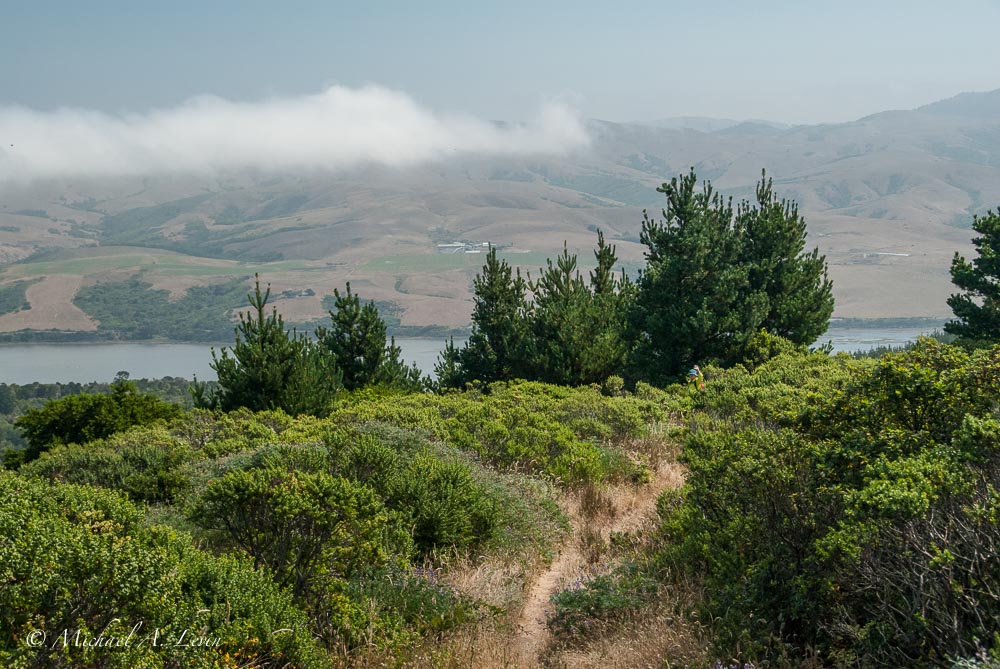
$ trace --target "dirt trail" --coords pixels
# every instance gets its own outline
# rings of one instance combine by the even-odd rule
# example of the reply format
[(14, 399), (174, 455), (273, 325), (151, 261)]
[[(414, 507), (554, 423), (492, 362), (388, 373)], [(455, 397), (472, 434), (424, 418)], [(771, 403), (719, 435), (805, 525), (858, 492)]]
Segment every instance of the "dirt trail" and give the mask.
[(550, 636), (546, 624), (546, 613), (551, 607), (551, 597), (583, 573), (586, 560), (579, 543), (584, 528), (599, 529), (604, 541), (613, 532), (634, 532), (655, 515), (656, 499), (663, 490), (680, 486), (684, 480), (681, 470), (674, 462), (663, 462), (657, 469), (650, 483), (638, 488), (615, 488), (608, 493), (612, 508), (600, 520), (588, 519), (581, 508), (580, 500), (574, 497), (567, 498), (562, 505), (571, 522), (573, 533), (562, 546), (558, 555), (546, 571), (535, 579), (525, 597), (525, 603), (515, 628), (515, 637), (512, 641), (511, 655), (516, 661), (519, 668), (541, 667)]

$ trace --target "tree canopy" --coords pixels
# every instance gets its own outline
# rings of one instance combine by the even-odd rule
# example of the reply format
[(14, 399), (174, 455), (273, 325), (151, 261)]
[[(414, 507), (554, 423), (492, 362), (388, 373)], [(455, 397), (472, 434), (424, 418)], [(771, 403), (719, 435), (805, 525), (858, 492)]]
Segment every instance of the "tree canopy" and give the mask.
[(139, 392), (133, 382), (121, 378), (113, 384), (111, 394), (96, 393), (75, 395), (49, 401), (43, 408), (31, 409), (15, 421), (15, 426), (20, 430), (28, 445), (22, 456), (25, 461), (35, 460), (43, 452), (55, 445), (74, 443), (81, 444), (106, 437), (134, 426), (148, 424), (158, 420), (172, 418), (180, 414), (180, 406), (159, 399), (153, 395)]
[(665, 384), (696, 362), (711, 362), (727, 365), (741, 360), (751, 339), (762, 329), (800, 344), (809, 344), (825, 331), (833, 308), (832, 285), (827, 277), (825, 257), (816, 250), (805, 252), (806, 226), (794, 203), (776, 199), (770, 179), (761, 178), (754, 203), (743, 201), (734, 209), (731, 198), (724, 198), (706, 181), (699, 190), (693, 170), (658, 188), (668, 199), (659, 222), (644, 212), (641, 240), (647, 247), (645, 268), (638, 281), (636, 298), (629, 313), (630, 336), (635, 346), (631, 360), (631, 377)]

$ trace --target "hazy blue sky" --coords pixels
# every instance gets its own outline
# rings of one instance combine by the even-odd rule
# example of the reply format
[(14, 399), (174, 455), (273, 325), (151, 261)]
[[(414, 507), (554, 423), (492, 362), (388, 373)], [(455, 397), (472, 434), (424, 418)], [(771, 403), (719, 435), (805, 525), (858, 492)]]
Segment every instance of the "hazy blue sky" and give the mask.
[(239, 101), (313, 93), (333, 84), (351, 87), (372, 83), (403, 92), (432, 110), (466, 112), (489, 119), (521, 119), (534, 113), (544, 101), (566, 101), (586, 116), (621, 121), (685, 115), (769, 119), (792, 122), (844, 121), (889, 108), (910, 108), (964, 91), (1000, 89), (1000, 0), (783, 2), (559, 1), (337, 2), (211, 1), (1, 0), (0, 13), (0, 104), (49, 110), (68, 105), (117, 113), (172, 106), (191, 96), (208, 93)]

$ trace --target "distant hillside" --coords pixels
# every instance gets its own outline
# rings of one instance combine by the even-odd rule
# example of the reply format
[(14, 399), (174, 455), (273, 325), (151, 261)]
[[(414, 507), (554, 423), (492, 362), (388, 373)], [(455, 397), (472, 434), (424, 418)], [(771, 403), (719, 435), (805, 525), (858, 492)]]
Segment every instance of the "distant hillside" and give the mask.
[(643, 247), (638, 243), (642, 209), (658, 212), (663, 200), (655, 187), (690, 168), (736, 199), (750, 196), (763, 167), (774, 179), (779, 195), (796, 200), (809, 225), (811, 239), (829, 257), (837, 301), (837, 316), (848, 318), (948, 317), (949, 265), (955, 251), (968, 253), (972, 215), (1000, 205), (1000, 91), (964, 94), (911, 111), (886, 111), (850, 123), (791, 127), (765, 122), (671, 119), (649, 124), (590, 121), (591, 147), (566, 158), (452, 159), (406, 170), (375, 167), (349, 172), (298, 175), (228, 174), (211, 179), (186, 176), (50, 182), (0, 189), (0, 287), (16, 292), (13, 308), (0, 315), (0, 332), (32, 328), (99, 332), (108, 326), (82, 307), (101, 299), (101, 287), (78, 305), (78, 291), (133, 280), (179, 300), (193, 286), (245, 281), (256, 271), (271, 283), (286, 320), (304, 322), (324, 316), (323, 298), (349, 280), (356, 291), (393, 309), (404, 325), (461, 327), (469, 322), (471, 281), (483, 261), (476, 248), (438, 245), (487, 242), (500, 247), (511, 261), (532, 272), (566, 243), (588, 264), (598, 227), (613, 240), (631, 272), (640, 267)]

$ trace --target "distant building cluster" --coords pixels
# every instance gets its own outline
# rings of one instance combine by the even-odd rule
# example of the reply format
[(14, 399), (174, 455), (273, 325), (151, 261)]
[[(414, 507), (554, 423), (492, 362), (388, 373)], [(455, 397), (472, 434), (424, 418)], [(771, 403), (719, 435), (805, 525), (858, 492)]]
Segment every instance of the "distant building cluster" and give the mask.
[(437, 244), (437, 249), (439, 253), (452, 254), (462, 253), (471, 254), (477, 254), (488, 250), (491, 245), (490, 241), (467, 242), (458, 241), (454, 242)]

